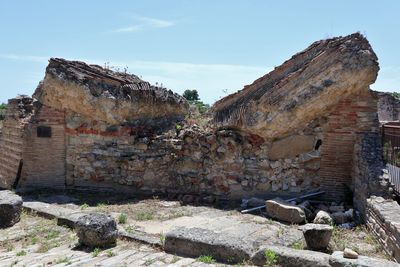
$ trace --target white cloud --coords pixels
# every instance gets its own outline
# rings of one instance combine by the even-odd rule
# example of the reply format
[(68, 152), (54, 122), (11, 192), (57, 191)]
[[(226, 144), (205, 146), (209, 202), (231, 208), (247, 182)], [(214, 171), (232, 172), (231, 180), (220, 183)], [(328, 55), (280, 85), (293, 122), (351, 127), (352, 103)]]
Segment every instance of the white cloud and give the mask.
[(123, 27), (116, 29), (111, 32), (116, 33), (122, 33), (135, 32), (153, 28), (164, 28), (171, 27), (175, 25), (175, 22), (173, 21), (159, 19), (141, 16), (133, 16), (132, 18), (138, 23), (124, 27)]
[(170, 27), (175, 25), (175, 22), (171, 21), (164, 20), (147, 17), (139, 16), (138, 16), (135, 18), (139, 21), (143, 22), (143, 23), (151, 26), (157, 28), (163, 28)]
[(45, 63), (48, 61), (49, 57), (35, 56), (27, 55), (9, 54), (0, 54), (0, 58), (8, 60), (22, 61), (29, 62)]
[(130, 32), (141, 31), (139, 30), (143, 29), (142, 25), (133, 25), (135, 26), (131, 26), (117, 29), (112, 32), (119, 33)]

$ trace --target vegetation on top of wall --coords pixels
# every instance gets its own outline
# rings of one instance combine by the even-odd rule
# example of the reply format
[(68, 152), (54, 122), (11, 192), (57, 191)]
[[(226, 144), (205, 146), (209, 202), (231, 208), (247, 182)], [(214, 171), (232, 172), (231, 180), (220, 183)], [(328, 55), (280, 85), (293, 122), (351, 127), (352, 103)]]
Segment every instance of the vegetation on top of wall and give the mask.
[(189, 101), (198, 101), (200, 100), (199, 95), (197, 91), (198, 90), (190, 90), (188, 89), (184, 91), (183, 96), (183, 97)]
[(400, 93), (398, 92), (393, 92), (392, 95), (394, 97), (399, 100), (400, 100)]
[(184, 91), (183, 96), (188, 101), (191, 106), (194, 106), (201, 115), (205, 114), (210, 108), (210, 105), (208, 104), (203, 103), (200, 99), (197, 90), (189, 90), (189, 89)]

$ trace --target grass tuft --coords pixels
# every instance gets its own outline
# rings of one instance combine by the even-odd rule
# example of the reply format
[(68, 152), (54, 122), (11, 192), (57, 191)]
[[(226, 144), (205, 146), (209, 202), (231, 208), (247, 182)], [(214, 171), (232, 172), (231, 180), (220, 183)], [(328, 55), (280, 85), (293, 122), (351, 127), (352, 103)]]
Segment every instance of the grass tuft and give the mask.
[(127, 220), (127, 215), (125, 213), (121, 213), (118, 217), (118, 223), (121, 224), (125, 224)]
[(27, 254), (26, 251), (22, 250), (18, 252), (17, 251), (16, 256), (20, 257), (18, 256), (25, 256)]
[(201, 262), (209, 264), (215, 263), (216, 260), (212, 257), (214, 256), (208, 255), (202, 255), (198, 257), (197, 260), (199, 262)]
[(264, 253), (265, 261), (266, 259), (264, 267), (271, 267), (275, 266), (278, 262), (278, 256), (275, 251), (270, 250), (266, 250)]

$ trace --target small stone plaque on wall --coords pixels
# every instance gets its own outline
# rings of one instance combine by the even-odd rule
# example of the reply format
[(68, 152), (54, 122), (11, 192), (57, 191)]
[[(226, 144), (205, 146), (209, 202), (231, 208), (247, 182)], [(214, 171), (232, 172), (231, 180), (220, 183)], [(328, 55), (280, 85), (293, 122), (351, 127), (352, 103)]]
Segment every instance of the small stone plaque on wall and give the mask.
[(37, 137), (44, 138), (51, 138), (52, 134), (52, 130), (51, 127), (47, 126), (38, 126), (37, 129)]

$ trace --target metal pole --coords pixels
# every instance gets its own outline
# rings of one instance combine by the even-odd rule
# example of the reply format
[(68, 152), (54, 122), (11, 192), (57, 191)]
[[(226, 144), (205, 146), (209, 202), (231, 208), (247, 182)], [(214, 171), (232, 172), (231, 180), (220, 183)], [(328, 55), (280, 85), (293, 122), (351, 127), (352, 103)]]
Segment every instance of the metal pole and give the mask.
[[(284, 201), (290, 202), (288, 201), (293, 201), (298, 199), (302, 199), (314, 196), (320, 195), (326, 192), (324, 191), (319, 191), (321, 192), (316, 192), (304, 195), (298, 197), (292, 198), (286, 200)], [(262, 205), (264, 206), (260, 206), (244, 210), (241, 211), (241, 213), (246, 213), (266, 207), (266, 205)]]

